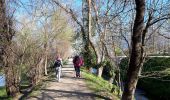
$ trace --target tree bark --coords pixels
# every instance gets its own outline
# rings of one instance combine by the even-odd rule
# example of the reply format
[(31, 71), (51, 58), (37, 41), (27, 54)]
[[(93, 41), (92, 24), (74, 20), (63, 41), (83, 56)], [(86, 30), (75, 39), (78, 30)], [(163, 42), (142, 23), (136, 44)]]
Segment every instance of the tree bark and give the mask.
[(41, 80), (43, 74), (43, 70), (42, 70), (44, 67), (44, 58), (42, 57), (39, 62), (35, 65), (35, 67), (31, 69), (31, 84), (33, 87), (37, 85)]
[(141, 66), (142, 68), (141, 56), (143, 55), (142, 52), (142, 36), (144, 25), (144, 21), (145, 5), (145, 0), (135, 0), (136, 6), (136, 15), (133, 29), (132, 40), (132, 49), (131, 53), (129, 66), (127, 74), (127, 79), (125, 83), (124, 91), (123, 93), (122, 100), (133, 100), (134, 95), (135, 91), (139, 76), (138, 75), (140, 71)]
[[(91, 0), (83, 0), (82, 4), (82, 8), (83, 20), (83, 30), (82, 28), (83, 32), (82, 30), (83, 36), (83, 40), (85, 44), (85, 48), (84, 46), (85, 50), (85, 53), (88, 58), (90, 59), (89, 60), (92, 58), (89, 58), (90, 56), (89, 54), (90, 50), (90, 48), (92, 48), (95, 54), (96, 58), (98, 58), (97, 51), (91, 39), (92, 37), (91, 38), (92, 30), (91, 29), (92, 25), (91, 27), (92, 22), (91, 13)], [(87, 55), (89, 55), (89, 56), (88, 56)]]
[(44, 74), (47, 75), (48, 75), (47, 70), (48, 61), (47, 54), (45, 55), (45, 59), (44, 70)]
[(4, 53), (4, 59), (3, 57), (4, 62), (4, 66), (5, 78), (6, 92), (8, 96), (12, 96), (13, 97), (17, 96), (18, 92), (19, 94), (19, 89), (20, 77), (19, 68), (16, 66), (14, 66), (14, 62), (15, 58), (13, 53), (11, 49), (11, 45), (9, 45), (5, 48)]
[(6, 16), (5, 9), (5, 0), (1, 0), (0, 3), (0, 64), (1, 66), (0, 67), (2, 67), (4, 63), (3, 61), (4, 49), (5, 48), (4, 45), (5, 45), (4, 42), (4, 34), (5, 32), (4, 27), (6, 18), (5, 14)]
[(44, 69), (44, 74), (47, 75), (48, 75), (47, 71), (48, 61), (48, 44), (46, 39), (46, 42), (44, 46), (45, 52), (44, 50), (45, 53), (44, 58), (45, 56)]
[(5, 67), (4, 69), (5, 73), (5, 77), (6, 81), (5, 80), (6, 84), (6, 92), (8, 96), (12, 96), (13, 97), (17, 96), (17, 95), (19, 92), (19, 80), (20, 82), (19, 77), (19, 73), (16, 71), (19, 70), (14, 67)]
[(6, 5), (5, 0), (0, 0), (0, 50), (1, 48), (0, 53), (0, 58), (1, 64), (4, 70), (5, 74), (6, 87), (6, 91), (8, 96), (12, 96), (13, 97), (17, 95), (18, 92), (19, 94), (19, 71), (18, 71), (19, 69), (15, 66), (14, 65), (14, 55), (11, 49), (12, 43), (12, 38), (15, 32), (13, 31), (12, 26), (12, 22), (11, 18), (8, 18), (6, 14)]

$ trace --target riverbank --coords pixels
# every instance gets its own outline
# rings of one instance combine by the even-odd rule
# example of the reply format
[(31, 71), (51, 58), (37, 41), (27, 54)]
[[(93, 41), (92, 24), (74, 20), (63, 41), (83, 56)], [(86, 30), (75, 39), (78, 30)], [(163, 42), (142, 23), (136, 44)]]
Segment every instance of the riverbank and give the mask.
[[(170, 68), (169, 69), (170, 61), (170, 57), (148, 57), (144, 63), (142, 73), (140, 77), (137, 85), (137, 89), (142, 89), (145, 93), (146, 94), (145, 96), (152, 100), (170, 100)], [(126, 77), (126, 73), (128, 64), (128, 60), (127, 58), (123, 58), (120, 63), (121, 73), (121, 77), (122, 77), (124, 81)]]

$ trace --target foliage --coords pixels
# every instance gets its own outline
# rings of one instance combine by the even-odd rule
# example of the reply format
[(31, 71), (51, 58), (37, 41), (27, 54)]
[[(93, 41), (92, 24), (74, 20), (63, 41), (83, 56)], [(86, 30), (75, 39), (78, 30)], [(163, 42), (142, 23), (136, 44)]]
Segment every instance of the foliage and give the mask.
[(121, 77), (124, 81), (126, 78), (127, 71), (128, 67), (128, 60), (130, 59), (126, 58), (123, 58), (119, 64), (121, 76)]
[(116, 47), (115, 50), (116, 55), (118, 55), (118, 56), (122, 54), (122, 50), (120, 48)]
[[(170, 98), (169, 93), (170, 95), (170, 81), (169, 83), (170, 77), (170, 58), (153, 57), (151, 58), (147, 57), (143, 67), (142, 74), (143, 77), (139, 79), (138, 86), (139, 87), (145, 90), (149, 97), (153, 99), (158, 99), (169, 100)], [(122, 59), (120, 65), (121, 71), (121, 75), (122, 75), (124, 79), (126, 74), (128, 64), (128, 60), (129, 59), (126, 58)]]
[(103, 72), (102, 75), (105, 79), (109, 79), (114, 76), (115, 72), (114, 74), (115, 70), (114, 68), (116, 67), (112, 64), (112, 62), (108, 60), (107, 60), (104, 66)]
[[(118, 92), (118, 88), (114, 85), (109, 83), (108, 81), (104, 80), (103, 79), (92, 74), (88, 73), (84, 70), (83, 71), (83, 76), (85, 77), (88, 87), (93, 90), (98, 94), (103, 96), (110, 97), (113, 99), (114, 97), (114, 100), (118, 100), (118, 96), (117, 98), (116, 96)], [(115, 89), (114, 93), (112, 93), (110, 92), (112, 88), (113, 86)]]
[(138, 86), (142, 88), (149, 94), (152, 99), (158, 99), (169, 100), (170, 98), (169, 93), (170, 95), (170, 80), (169, 82), (170, 78), (170, 73), (169, 69), (170, 65), (170, 58), (162, 58), (158, 57), (160, 58), (154, 57), (156, 58), (147, 58), (147, 62), (144, 64), (143, 73), (146, 77), (147, 74), (148, 77), (141, 78), (139, 81), (139, 82)]
[(139, 79), (138, 86), (139, 87), (143, 89), (148, 94), (147, 96), (152, 99), (155, 100), (159, 99), (160, 100), (169, 100), (170, 98), (170, 94), (169, 96), (170, 92), (170, 84), (169, 86), (170, 82), (168, 81), (170, 78), (170, 76), (166, 76), (168, 77), (164, 77), (164, 78), (168, 78), (168, 80), (163, 81), (163, 78), (162, 79), (150, 78), (145, 78)]
[(106, 67), (107, 61), (105, 60), (103, 61), (98, 64), (94, 64), (93, 67), (94, 68), (98, 69), (99, 68), (102, 66), (104, 67), (105, 65)]
[(67, 59), (63, 61), (63, 65), (64, 65), (68, 64), (69, 60), (68, 62), (68, 59)]
[(92, 67), (96, 67), (96, 56), (92, 48), (90, 48), (89, 51), (83, 52), (82, 53), (84, 59), (85, 65), (86, 66), (89, 68)]
[(73, 38), (73, 34), (74, 34), (72, 27), (68, 24), (67, 18), (68, 17), (64, 16), (63, 15), (60, 10), (53, 13), (55, 14), (51, 17), (49, 24), (48, 22), (47, 25), (52, 26), (47, 30), (51, 30), (54, 32), (49, 32), (48, 35), (48, 42), (54, 42), (52, 43), (54, 48), (56, 49), (56, 53), (60, 54), (62, 57), (63, 58), (68, 58), (66, 57), (70, 56), (71, 46), (71, 42)]
[(143, 72), (159, 71), (165, 70), (168, 66), (169, 68), (170, 62), (170, 58), (164, 58), (158, 57), (160, 58), (155, 57), (153, 58), (147, 58), (146, 61), (148, 62), (144, 63)]
[(8, 96), (6, 94), (6, 92), (5, 87), (0, 87), (0, 97)]
[(7, 96), (6, 92), (5, 87), (0, 87), (0, 99), (3, 100), (12, 100), (12, 98)]

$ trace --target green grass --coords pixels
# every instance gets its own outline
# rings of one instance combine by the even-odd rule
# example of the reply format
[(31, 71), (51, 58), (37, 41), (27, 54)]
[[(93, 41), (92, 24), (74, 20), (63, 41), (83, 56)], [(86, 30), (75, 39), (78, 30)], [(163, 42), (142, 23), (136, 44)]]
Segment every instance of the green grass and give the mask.
[(6, 97), (7, 96), (6, 93), (5, 87), (0, 87), (0, 97)]
[(0, 100), (12, 100), (12, 98), (7, 96), (5, 87), (0, 87)]
[[(83, 73), (82, 71), (83, 76), (86, 80), (87, 86), (96, 93), (96, 94), (101, 95), (105, 97), (108, 97), (113, 99), (114, 97), (114, 100), (119, 100), (118, 96), (115, 96), (119, 93), (117, 92), (118, 88), (114, 85), (113, 85), (107, 81), (102, 79), (103, 78), (100, 78), (94, 75), (89, 73), (84, 70), (83, 69)], [(115, 89), (114, 93), (112, 93), (110, 92), (112, 88), (113, 86)]]

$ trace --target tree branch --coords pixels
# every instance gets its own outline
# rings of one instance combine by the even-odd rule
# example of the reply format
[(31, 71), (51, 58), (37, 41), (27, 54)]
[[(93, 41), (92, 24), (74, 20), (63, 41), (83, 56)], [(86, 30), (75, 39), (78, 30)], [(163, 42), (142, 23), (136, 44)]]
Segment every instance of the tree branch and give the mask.
[(53, 0), (52, 1), (61, 8), (72, 17), (72, 18), (81, 28), (82, 30), (83, 28), (83, 26), (80, 21), (79, 22), (75, 14), (71, 8), (67, 8), (60, 4), (59, 1)]
[(170, 37), (167, 36), (163, 34), (158, 33), (159, 35), (167, 39), (170, 39)]
[(165, 14), (167, 15), (163, 15), (163, 16), (156, 19), (151, 22), (150, 22), (149, 26), (150, 26), (162, 20), (165, 20), (170, 19), (170, 14)]

